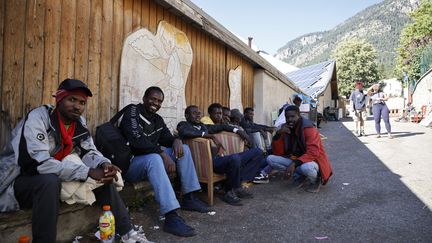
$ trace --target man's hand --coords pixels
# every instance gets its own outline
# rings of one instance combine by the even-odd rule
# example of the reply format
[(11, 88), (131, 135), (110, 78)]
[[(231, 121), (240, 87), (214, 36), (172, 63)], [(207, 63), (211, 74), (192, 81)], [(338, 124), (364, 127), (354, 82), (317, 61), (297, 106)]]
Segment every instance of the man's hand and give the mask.
[(159, 155), (161, 156), (163, 160), (164, 166), (167, 172), (170, 177), (175, 175), (176, 169), (176, 165), (174, 161), (173, 161), (169, 155), (164, 152), (163, 152)]
[(88, 176), (95, 180), (95, 181), (100, 182), (101, 182), (102, 178), (104, 178), (104, 173), (103, 169), (99, 168), (90, 168), (88, 172)]
[(270, 127), (263, 129), (267, 132), (272, 133), (274, 132), (276, 128), (274, 127)]
[(284, 174), (284, 179), (289, 180), (292, 176), (295, 170), (295, 164), (294, 162), (290, 164), (287, 168)]
[(212, 138), (212, 140), (215, 144), (217, 148), (217, 155), (219, 156), (223, 156), (225, 151), (225, 149), (222, 144), (217, 138), (216, 136), (212, 135), (211, 140)]
[(173, 147), (172, 145), (173, 151), (173, 155), (174, 155), (176, 159), (181, 158), (184, 154), (183, 148), (183, 144), (181, 140), (179, 139), (175, 139), (173, 143)]
[(253, 143), (250, 138), (248, 134), (245, 131), (239, 130), (238, 129), (236, 133), (241, 137), (241, 139), (245, 141), (245, 145), (249, 145), (253, 144)]
[(264, 130), (259, 130), (259, 132), (263, 138), (266, 138), (266, 131)]
[(104, 183), (105, 184), (110, 183), (114, 180), (118, 181), (117, 172), (121, 172), (121, 171), (117, 166), (113, 165), (110, 163), (104, 163), (99, 167), (101, 168), (90, 168), (88, 174), (88, 176), (100, 183)]
[(101, 166), (104, 172), (104, 177), (101, 181), (105, 183), (105, 181), (108, 182), (112, 182), (112, 180), (118, 181), (117, 172), (120, 172), (121, 174), (121, 170), (116, 166), (110, 163), (103, 163)]
[(283, 124), (279, 130), (276, 132), (279, 134), (290, 134), (291, 132), (291, 130), (286, 123), (284, 124)]

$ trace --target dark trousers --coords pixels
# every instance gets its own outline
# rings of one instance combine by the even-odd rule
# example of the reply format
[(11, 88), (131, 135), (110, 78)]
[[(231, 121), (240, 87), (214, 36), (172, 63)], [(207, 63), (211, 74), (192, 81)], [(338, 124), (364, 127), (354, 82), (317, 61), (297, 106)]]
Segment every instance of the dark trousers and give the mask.
[(213, 158), (213, 168), (215, 173), (224, 174), (226, 175), (225, 187), (225, 191), (228, 191), (234, 188), (239, 188), (241, 183), (241, 175), (240, 171), (241, 165), (241, 157), (237, 154), (231, 154), (233, 155), (223, 156), (217, 156)]
[[(42, 174), (38, 175), (28, 176), (21, 175), (16, 178), (14, 185), (15, 195), (19, 203), (22, 208), (32, 208), (32, 242), (35, 243), (41, 242), (46, 243), (56, 242), (57, 221), (60, 202), (59, 200), (60, 196), (61, 182), (57, 175), (53, 174)], [(106, 184), (94, 190), (98, 204), (102, 205), (105, 204), (111, 205), (111, 209), (115, 217), (116, 223), (116, 228), (121, 235), (127, 233), (132, 227), (126, 208), (118, 193), (112, 184)]]
[(372, 108), (375, 123), (375, 127), (377, 134), (380, 134), (381, 132), (381, 126), (380, 121), (381, 123), (381, 117), (383, 118), (387, 132), (390, 133), (391, 133), (391, 127), (389, 119), (389, 110), (386, 104), (374, 104)]
[(263, 155), (263, 153), (261, 149), (257, 148), (252, 148), (250, 149), (245, 151), (239, 154), (241, 161), (241, 167), (240, 171), (241, 175), (241, 181), (245, 181), (247, 182), (252, 181), (259, 171), (267, 165), (267, 163)]
[(221, 174), (226, 174), (227, 180), (226, 178), (225, 189), (227, 191), (233, 188), (239, 188), (241, 184), (241, 181), (252, 181), (258, 171), (266, 165), (266, 162), (263, 156), (261, 149), (253, 148), (246, 151), (239, 153), (221, 157), (218, 156), (213, 158), (213, 166), (214, 172)]

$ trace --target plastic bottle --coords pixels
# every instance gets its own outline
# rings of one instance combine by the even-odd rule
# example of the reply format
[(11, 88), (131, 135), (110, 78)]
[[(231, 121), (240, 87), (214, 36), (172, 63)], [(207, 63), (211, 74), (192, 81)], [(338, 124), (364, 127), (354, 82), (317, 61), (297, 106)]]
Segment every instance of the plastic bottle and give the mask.
[(107, 243), (114, 242), (115, 240), (115, 221), (114, 216), (110, 210), (110, 206), (108, 205), (104, 205), (103, 208), (103, 212), (99, 219), (100, 238), (102, 242)]
[(25, 235), (24, 236), (20, 236), (18, 240), (18, 243), (30, 243), (31, 241), (30, 242), (30, 237)]

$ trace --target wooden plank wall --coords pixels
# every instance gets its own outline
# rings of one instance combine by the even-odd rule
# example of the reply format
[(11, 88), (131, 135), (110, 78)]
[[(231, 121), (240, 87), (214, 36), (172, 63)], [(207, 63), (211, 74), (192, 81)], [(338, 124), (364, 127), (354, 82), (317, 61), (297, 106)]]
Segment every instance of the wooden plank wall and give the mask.
[(108, 120), (118, 109), (119, 74), (121, 51), (124, 38), (138, 28), (148, 28), (151, 32), (156, 32), (159, 21), (164, 20), (186, 33), (194, 51), (193, 61), (186, 85), (186, 99), (188, 105), (196, 104), (205, 112), (209, 104), (218, 102), (224, 105), (229, 105), (228, 71), (242, 65), (243, 70), (243, 103), (244, 107), (253, 105), (253, 65), (239, 56), (236, 52), (162, 7), (151, 0), (0, 0), (0, 106), (2, 111), (9, 115), (13, 126), (29, 110), (42, 104), (55, 102), (52, 95), (61, 81), (71, 76), (83, 80), (88, 84), (94, 95), (88, 102), (86, 115), (90, 129), (94, 131), (96, 125)]

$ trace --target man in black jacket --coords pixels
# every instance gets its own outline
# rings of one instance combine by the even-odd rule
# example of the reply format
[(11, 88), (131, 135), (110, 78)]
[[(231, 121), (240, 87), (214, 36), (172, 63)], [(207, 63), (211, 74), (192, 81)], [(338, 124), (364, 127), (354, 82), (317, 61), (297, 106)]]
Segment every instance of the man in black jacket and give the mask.
[(148, 179), (152, 185), (155, 192), (156, 199), (160, 204), (160, 211), (165, 217), (164, 231), (180, 236), (186, 237), (195, 235), (194, 229), (186, 224), (182, 218), (175, 212), (180, 207), (169, 179), (167, 173), (174, 175), (177, 169), (180, 179), (183, 196), (182, 205), (183, 209), (201, 212), (207, 212), (211, 210), (206, 204), (195, 197), (192, 193), (201, 189), (198, 181), (192, 157), (188, 146), (182, 144), (181, 140), (173, 136), (167, 127), (162, 117), (155, 113), (159, 110), (164, 99), (164, 92), (158, 87), (152, 86), (146, 90), (143, 99), (143, 103), (131, 107), (125, 111), (120, 127), (124, 135), (130, 143), (134, 157), (131, 161), (128, 171), (124, 173), (124, 178), (130, 182), (136, 182)]
[(253, 108), (249, 107), (248, 107), (244, 109), (244, 116), (240, 123), (241, 127), (253, 138), (254, 146), (261, 149), (265, 152), (270, 148), (271, 133), (273, 133), (274, 129), (274, 128), (264, 125), (258, 124), (253, 121), (254, 116), (254, 112)]
[(180, 122), (177, 127), (180, 137), (186, 139), (200, 137), (212, 139), (217, 147), (212, 150), (213, 156), (213, 168), (216, 173), (225, 174), (227, 178), (225, 185), (225, 194), (221, 199), (230, 204), (237, 206), (241, 205), (241, 198), (251, 198), (252, 194), (241, 187), (241, 181), (251, 181), (261, 167), (266, 163), (261, 151), (256, 148), (250, 149), (244, 152), (230, 155), (224, 156), (224, 149), (221, 143), (213, 134), (224, 131), (237, 133), (245, 140), (249, 139), (248, 135), (243, 131), (229, 125), (222, 124), (210, 125), (206, 125), (200, 122), (201, 117), (201, 113), (197, 106), (192, 106), (186, 107), (185, 116), (187, 121)]

